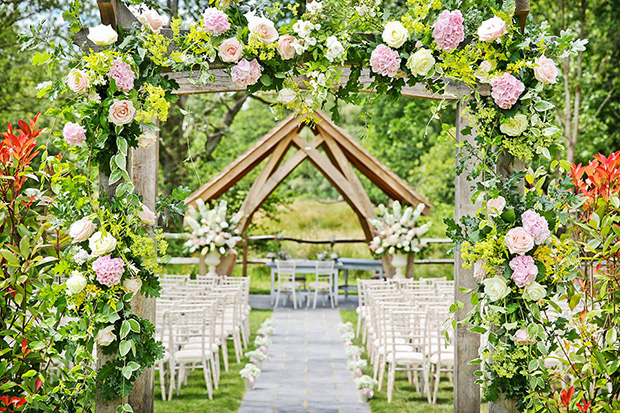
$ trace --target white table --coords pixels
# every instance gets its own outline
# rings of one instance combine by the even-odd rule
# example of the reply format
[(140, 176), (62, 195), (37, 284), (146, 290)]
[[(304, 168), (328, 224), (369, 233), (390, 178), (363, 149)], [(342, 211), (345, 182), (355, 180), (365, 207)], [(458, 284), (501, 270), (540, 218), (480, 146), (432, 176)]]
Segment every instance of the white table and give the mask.
[[(317, 261), (306, 261), (308, 260), (299, 261), (295, 260), (295, 270), (296, 274), (309, 274), (316, 275), (316, 265)], [(266, 263), (267, 266), (271, 268), (270, 281), (271, 281), (270, 294), (271, 304), (275, 305), (275, 284), (276, 280), (277, 266), (275, 261), (271, 261)], [(339, 276), (338, 262), (336, 262), (332, 274), (332, 285), (335, 301), (335, 305), (338, 306), (338, 274)], [(308, 281), (313, 283), (314, 279)]]

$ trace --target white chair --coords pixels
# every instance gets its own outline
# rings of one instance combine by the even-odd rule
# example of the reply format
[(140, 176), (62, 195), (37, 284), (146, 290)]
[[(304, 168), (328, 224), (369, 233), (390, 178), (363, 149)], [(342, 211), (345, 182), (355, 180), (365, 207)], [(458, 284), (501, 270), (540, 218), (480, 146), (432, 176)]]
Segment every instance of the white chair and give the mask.
[[(313, 309), (315, 309), (319, 292), (327, 295), (333, 309), (335, 305), (335, 299), (333, 289), (333, 281), (334, 263), (333, 259), (328, 261), (316, 261), (315, 281), (308, 283), (309, 290), (314, 290), (314, 298)], [(308, 295), (307, 308), (310, 306), (310, 300)]]
[(446, 334), (443, 334), (444, 324), (449, 337), (453, 336), (450, 323), (445, 323), (449, 318), (449, 312), (445, 309), (437, 309), (429, 308), (427, 315), (427, 340), (429, 351), (429, 356), (430, 381), (434, 381), (432, 397), (430, 390), (427, 394), (429, 403), (436, 404), (440, 380), (440, 376), (442, 372), (448, 373), (450, 378), (454, 371), (454, 348), (449, 341), (446, 340)]
[(296, 280), (296, 265), (294, 261), (285, 261), (277, 260), (276, 264), (278, 280), (278, 286), (274, 308), (278, 308), (281, 293), (288, 293), (292, 295), (293, 303), (295, 310), (297, 307), (297, 291), (301, 288), (301, 283)]

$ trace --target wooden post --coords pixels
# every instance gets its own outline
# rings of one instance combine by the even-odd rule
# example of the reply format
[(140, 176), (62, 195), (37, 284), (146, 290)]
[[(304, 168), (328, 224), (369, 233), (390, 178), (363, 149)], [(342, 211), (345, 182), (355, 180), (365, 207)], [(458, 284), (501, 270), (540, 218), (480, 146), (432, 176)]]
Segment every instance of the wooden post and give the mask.
[[(469, 331), (472, 325), (459, 323), (455, 331), (455, 352), (454, 405), (454, 413), (480, 413), (480, 387), (475, 382), (477, 378), (474, 374), (479, 368), (475, 365), (467, 365), (470, 361), (479, 357), (478, 352), (480, 344), (479, 334)], [(456, 320), (463, 320), (472, 308), (468, 294), (463, 294), (457, 287), (463, 287), (473, 289), (477, 289), (477, 283), (473, 275), (473, 269), (464, 269), (462, 265), (463, 261), (459, 251), (455, 251), (454, 275), (455, 283), (455, 299), (463, 303), (463, 308), (455, 313)], [(470, 161), (462, 174), (456, 177), (455, 188), (455, 216), (457, 223), (463, 215), (475, 215), (479, 206), (472, 203), (471, 198), (472, 194), (471, 187), (473, 183), (467, 180), (468, 172), (473, 165)], [(473, 142), (475, 136), (473, 132), (469, 135), (463, 135), (461, 130), (469, 124), (462, 114), (462, 104), (460, 101), (457, 105), (456, 128), (457, 142)]]
[(415, 278), (415, 273), (414, 269), (415, 261), (415, 254), (414, 252), (407, 254), (407, 258), (406, 275), (405, 273), (406, 278)]
[[(156, 144), (147, 149), (136, 149), (132, 151), (133, 164), (131, 169), (135, 188), (143, 197), (143, 202), (150, 210), (155, 211), (158, 191), (159, 149), (159, 140)], [(152, 413), (154, 408), (154, 368), (149, 368), (136, 381), (134, 389), (130, 395), (128, 401), (135, 413)], [(155, 298), (147, 298), (138, 293), (131, 301), (132, 309), (139, 317), (147, 319), (154, 323), (155, 321)]]
[(244, 236), (242, 258), (242, 275), (243, 277), (247, 277), (248, 256), (248, 241), (249, 243), (247, 232)]

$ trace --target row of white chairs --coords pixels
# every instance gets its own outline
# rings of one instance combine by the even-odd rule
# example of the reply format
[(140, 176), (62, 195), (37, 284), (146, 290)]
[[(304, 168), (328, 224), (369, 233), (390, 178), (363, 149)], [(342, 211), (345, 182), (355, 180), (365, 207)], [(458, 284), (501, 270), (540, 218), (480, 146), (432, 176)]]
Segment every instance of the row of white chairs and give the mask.
[(374, 377), (378, 382), (378, 391), (382, 389), (386, 367), (388, 371), (387, 380), (387, 393), (388, 403), (392, 400), (396, 371), (402, 371), (415, 389), (427, 397), (428, 403), (436, 403), (441, 373), (448, 373), (451, 381), (454, 368), (454, 352), (451, 340), (452, 326), (449, 322), (449, 307), (453, 300), (454, 282), (443, 279), (409, 280), (358, 280), (358, 322), (357, 335), (361, 334), (373, 369)]
[[(210, 277), (200, 276), (196, 281), (181, 275), (162, 275), (160, 282), (162, 286), (162, 293), (156, 304), (156, 328), (158, 337), (165, 347), (165, 355), (158, 363), (158, 367), (163, 400), (171, 400), (175, 391), (179, 394), (181, 384), (186, 383), (189, 371), (202, 368), (209, 398), (212, 399), (214, 390), (218, 390), (221, 375), (220, 352), (225, 371), (229, 371), (228, 343), (232, 342), (237, 363), (241, 361), (243, 350), (247, 348), (250, 336), (249, 315), (251, 309), (249, 305), (250, 277)], [(169, 387), (166, 392), (166, 381)]]

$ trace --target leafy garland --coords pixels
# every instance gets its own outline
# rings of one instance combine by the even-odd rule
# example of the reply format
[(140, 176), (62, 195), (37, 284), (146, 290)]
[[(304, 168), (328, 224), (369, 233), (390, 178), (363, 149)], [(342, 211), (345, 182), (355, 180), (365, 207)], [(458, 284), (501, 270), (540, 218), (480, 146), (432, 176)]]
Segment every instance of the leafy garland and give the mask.
[[(553, 105), (548, 101), (549, 87), (559, 76), (554, 60), (576, 54), (586, 44), (567, 31), (552, 41), (546, 24), (528, 24), (523, 32), (513, 24), (514, 1), (407, 0), (406, 11), (396, 17), (373, 1), (328, 1), (308, 3), (303, 14), (276, 29), (274, 22), (297, 8), (255, 8), (222, 0), (218, 7), (208, 7), (200, 21), (185, 25), (181, 18), (172, 18), (170, 35), (164, 35), (165, 18), (153, 10), (141, 9), (140, 23), (117, 32), (107, 25), (89, 29), (90, 49), (80, 58), (70, 62), (67, 77), (42, 86), (41, 94), (56, 98), (70, 92), (70, 102), (48, 113), (64, 118), (65, 126), (53, 144), (73, 155), (83, 166), (97, 165), (115, 189), (116, 200), (102, 201), (80, 216), (68, 214), (75, 222), (87, 217), (106, 236), (111, 234), (118, 242), (109, 259), (122, 261), (126, 267), (120, 279), (140, 278), (144, 294), (157, 296), (157, 286), (148, 263), (158, 255), (154, 245), (147, 251), (135, 251), (136, 237), (146, 241), (146, 230), (136, 217), (143, 207), (131, 184), (127, 168), (128, 148), (147, 148), (156, 142), (157, 121), (165, 122), (176, 84), (167, 77), (165, 71), (191, 71), (195, 82), (205, 84), (213, 79), (209, 70), (216, 64), (228, 72), (233, 80), (251, 93), (264, 89), (278, 92), (278, 102), (272, 109), (277, 116), (290, 109), (307, 122), (313, 122), (312, 112), (326, 104), (328, 97), (358, 103), (362, 71), (369, 66), (372, 83), (366, 88), (391, 97), (400, 96), (403, 87), (421, 83), (440, 96), (448, 90), (444, 79), (455, 80), (472, 89), (472, 95), (463, 99), (470, 124), (462, 133), (476, 132), (475, 143), (463, 143), (459, 174), (471, 158), (477, 162), (469, 178), (481, 178), (475, 197), (498, 198), (502, 186), (508, 212), (490, 219), (485, 213), (450, 227), (456, 241), (470, 240), (464, 251), (473, 266), (488, 252), (477, 249), (479, 242), (487, 242), (504, 260), (485, 265), (488, 272), (508, 279), (511, 255), (500, 242), (509, 230), (524, 225), (523, 212), (528, 211), (545, 216), (553, 229), (558, 226), (550, 213), (560, 200), (540, 194), (540, 188), (518, 197), (517, 184), (524, 174), (514, 174), (507, 180), (495, 173), (498, 157), (504, 153), (525, 160), (554, 155), (560, 130), (552, 124)], [(92, 260), (78, 264), (74, 256), (86, 250), (86, 244), (70, 248), (57, 268), (58, 274), (78, 271), (91, 287), (69, 296), (68, 303), (75, 308), (86, 344), (99, 334), (123, 366), (103, 368), (97, 373), (109, 396), (126, 394), (136, 377), (161, 354), (161, 346), (147, 339), (146, 354), (139, 354), (134, 342), (148, 338), (153, 326), (130, 313), (131, 290), (122, 285), (102, 286)], [(493, 329), (491, 345), (513, 358), (522, 351), (507, 339), (514, 329), (512, 318), (498, 326), (495, 313), (510, 317), (525, 309), (535, 316), (547, 308), (513, 290), (502, 298), (507, 306), (504, 312), (497, 310), (485, 285), (472, 299), (484, 310), (478, 321), (480, 332)], [(528, 387), (544, 387), (544, 382), (519, 380), (516, 386), (496, 367), (488, 378), (491, 398), (501, 391), (513, 396), (525, 394)], [(562, 241), (553, 238), (550, 246), (538, 246), (526, 255), (533, 258), (541, 282), (547, 282), (549, 258), (569, 255)], [(74, 33), (81, 29), (78, 5), (64, 14)], [(42, 65), (63, 54), (57, 50), (35, 59)], [(351, 66), (347, 83), (341, 83), (342, 64)], [(547, 337), (539, 327), (526, 329), (529, 336)], [(490, 96), (478, 92), (480, 85), (489, 84)], [(549, 293), (562, 292), (546, 283)], [(86, 313), (92, 322), (85, 328)], [(337, 104), (332, 112), (337, 120)], [(542, 329), (551, 327), (541, 322)]]

